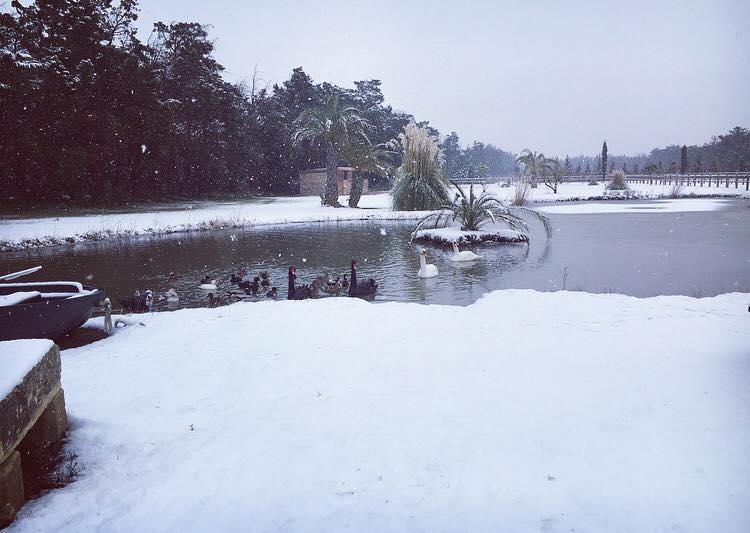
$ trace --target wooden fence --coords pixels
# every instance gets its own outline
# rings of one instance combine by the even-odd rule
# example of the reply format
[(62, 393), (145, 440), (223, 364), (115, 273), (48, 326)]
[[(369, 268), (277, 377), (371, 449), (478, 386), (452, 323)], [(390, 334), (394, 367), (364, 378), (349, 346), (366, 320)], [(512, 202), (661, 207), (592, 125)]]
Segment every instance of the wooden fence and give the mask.
[[(625, 182), (664, 185), (670, 185), (674, 184), (686, 186), (709, 187), (720, 187), (750, 190), (750, 172), (719, 172), (715, 173), (658, 174), (625, 174)], [(514, 183), (519, 181), (519, 176), (500, 176), (474, 180), (458, 179), (454, 181), (460, 184), (484, 184), (509, 182)], [(601, 175), (577, 175), (573, 176), (566, 176), (562, 179), (561, 183), (571, 183), (597, 181), (601, 181)], [(542, 184), (544, 180), (540, 177), (537, 181)], [(611, 174), (607, 174), (607, 179), (611, 179)]]

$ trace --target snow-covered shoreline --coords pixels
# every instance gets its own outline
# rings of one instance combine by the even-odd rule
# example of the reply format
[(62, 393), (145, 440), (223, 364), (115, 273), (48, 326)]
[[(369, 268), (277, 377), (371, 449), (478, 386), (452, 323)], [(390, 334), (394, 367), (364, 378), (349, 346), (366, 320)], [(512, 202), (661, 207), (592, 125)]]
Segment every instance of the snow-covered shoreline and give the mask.
[(8, 531), (320, 531), (696, 531), (745, 532), (750, 521), (750, 452), (750, 403), (748, 294), (737, 293), (702, 299), (668, 296), (641, 299), (618, 295), (510, 290), (493, 292), (468, 307), (390, 303), (378, 305), (346, 298), (299, 302), (264, 302), (138, 316), (145, 326), (131, 325), (102, 341), (62, 353), (62, 380), (71, 427), (68, 448), (85, 468), (79, 480), (26, 505)]
[[(426, 212), (403, 212), (390, 210), (388, 193), (365, 195), (360, 202), (362, 209), (321, 207), (318, 197), (290, 197), (266, 199), (262, 202), (253, 201), (217, 203), (199, 203), (195, 209), (163, 210), (135, 213), (33, 218), (0, 220), (0, 252), (89, 241), (99, 241), (141, 235), (160, 235), (225, 228), (309, 222), (364, 220), (416, 220), (425, 216)], [(605, 198), (603, 185), (592, 186), (578, 183), (560, 184), (558, 193), (554, 194), (542, 185), (531, 192), (530, 200), (532, 204), (553, 202), (598, 200), (621, 201), (616, 198)], [(741, 197), (745, 191), (740, 189), (717, 187), (699, 187), (687, 186), (682, 189), (682, 196), (690, 198), (719, 197)], [(632, 186), (635, 199), (669, 198), (671, 186), (636, 184)], [(505, 188), (490, 184), (487, 189), (503, 200), (511, 199), (515, 187)]]

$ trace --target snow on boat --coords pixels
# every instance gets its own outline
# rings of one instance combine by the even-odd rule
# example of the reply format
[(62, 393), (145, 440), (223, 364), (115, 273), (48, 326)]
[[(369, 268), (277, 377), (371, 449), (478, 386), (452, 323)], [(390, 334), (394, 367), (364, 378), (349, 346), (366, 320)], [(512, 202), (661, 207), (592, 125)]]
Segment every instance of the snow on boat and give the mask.
[(0, 341), (27, 338), (44, 338), (55, 339), (64, 335), (80, 326), (90, 318), (96, 305), (106, 296), (103, 290), (76, 282), (60, 281), (13, 283), (7, 281), (38, 271), (38, 267), (0, 277)]

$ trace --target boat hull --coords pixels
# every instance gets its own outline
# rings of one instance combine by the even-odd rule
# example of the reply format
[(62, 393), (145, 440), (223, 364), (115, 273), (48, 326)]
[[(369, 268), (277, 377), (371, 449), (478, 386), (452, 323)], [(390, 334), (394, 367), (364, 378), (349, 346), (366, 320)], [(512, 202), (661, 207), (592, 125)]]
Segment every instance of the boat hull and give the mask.
[(92, 316), (94, 308), (101, 299), (105, 298), (105, 292), (94, 287), (84, 286), (90, 293), (73, 298), (53, 299), (32, 303), (4, 307), (0, 307), (0, 341), (27, 338), (40, 338), (55, 339), (63, 336), (82, 325)]

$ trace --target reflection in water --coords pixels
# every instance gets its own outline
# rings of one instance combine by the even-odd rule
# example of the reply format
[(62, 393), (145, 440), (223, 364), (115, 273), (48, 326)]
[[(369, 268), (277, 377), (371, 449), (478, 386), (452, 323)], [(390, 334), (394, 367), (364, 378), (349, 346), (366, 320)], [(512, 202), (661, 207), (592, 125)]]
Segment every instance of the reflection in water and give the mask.
[[(318, 275), (340, 276), (348, 272), (351, 258), (359, 260), (359, 278), (375, 278), (380, 285), (376, 301), (390, 300), (467, 305), (491, 290), (505, 288), (562, 289), (563, 270), (568, 268), (567, 288), (600, 292), (620, 292), (637, 296), (660, 294), (711, 295), (721, 292), (750, 289), (750, 211), (737, 202), (728, 202), (728, 208), (718, 212), (551, 215), (556, 235), (548, 242), (540, 232), (532, 235), (532, 244), (486, 245), (474, 249), (483, 259), (472, 263), (451, 263), (452, 251), (427, 247), (429, 261), (438, 266), (440, 277), (426, 280), (417, 278), (419, 246), (410, 244), (411, 223), (387, 222), (361, 222), (302, 224), (175, 235), (159, 238), (137, 238), (2, 254), (0, 271), (11, 272), (41, 263), (44, 271), (30, 279), (74, 279), (102, 286), (113, 300), (148, 287), (160, 296), (173, 287), (181, 298), (175, 305), (159, 299), (155, 308), (160, 310), (207, 305), (207, 292), (198, 290), (199, 280), (205, 275), (217, 280), (220, 292), (231, 290), (230, 275), (245, 267), (250, 278), (267, 269), (282, 298), (286, 297), (286, 278), (288, 265), (298, 266), (299, 283), (309, 283)], [(174, 282), (167, 278), (172, 270), (180, 277)]]

